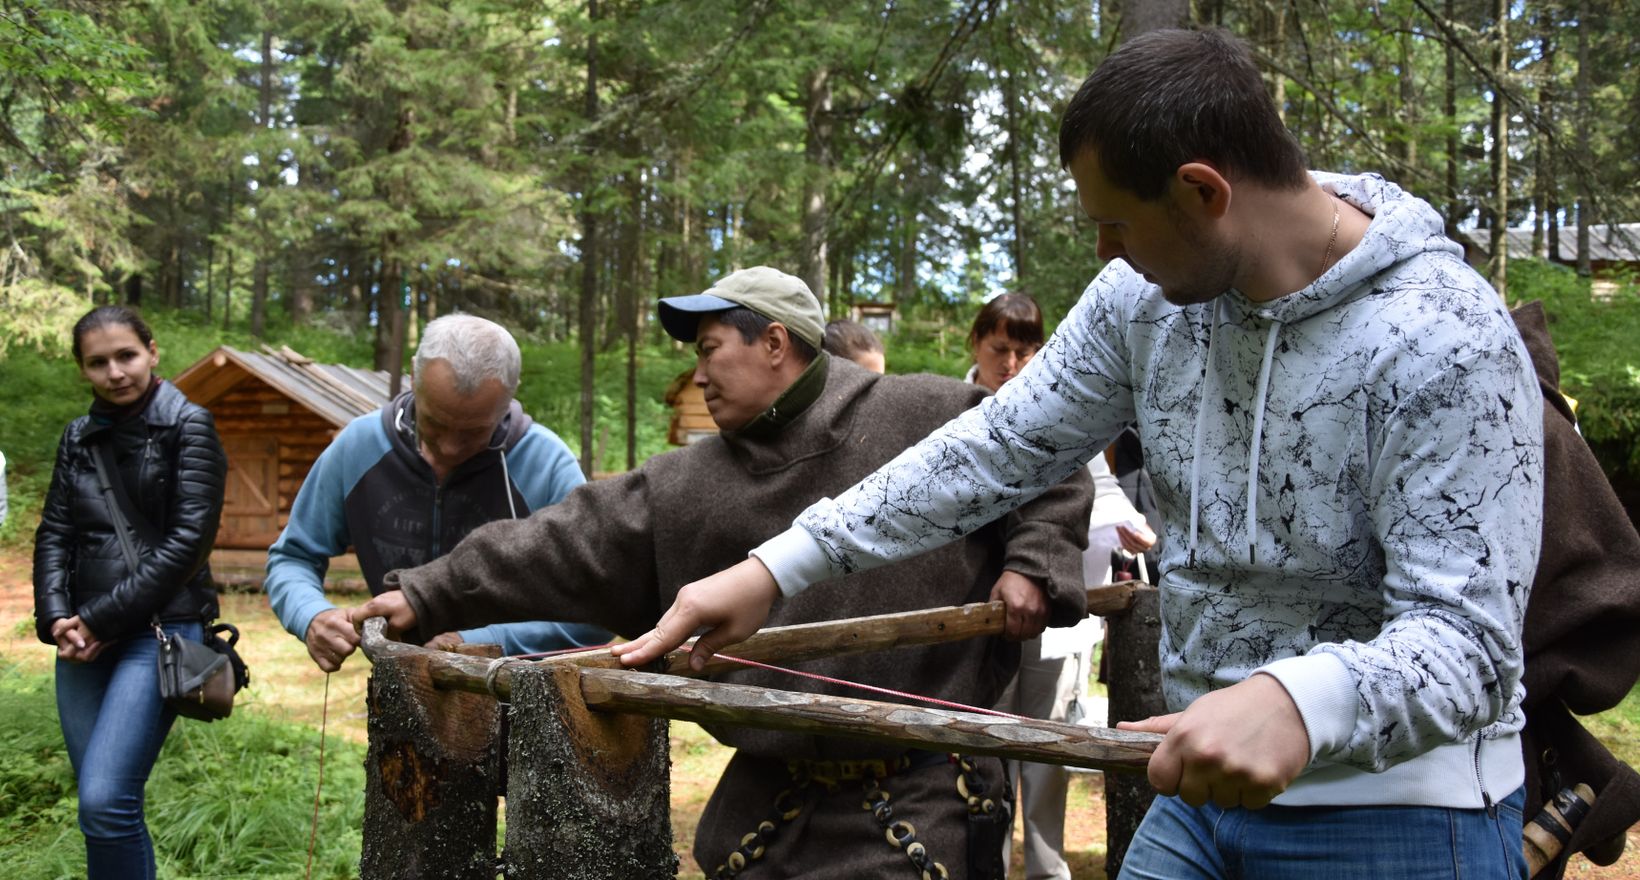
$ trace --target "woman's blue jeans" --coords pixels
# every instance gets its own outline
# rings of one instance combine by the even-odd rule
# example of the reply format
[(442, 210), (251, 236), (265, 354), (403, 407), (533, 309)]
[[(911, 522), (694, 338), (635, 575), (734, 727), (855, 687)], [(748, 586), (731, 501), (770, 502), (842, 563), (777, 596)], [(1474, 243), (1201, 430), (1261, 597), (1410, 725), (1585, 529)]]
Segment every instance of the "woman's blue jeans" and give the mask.
[[(91, 663), (56, 662), (56, 694), (59, 718), (69, 756), (78, 781), (79, 823), (86, 842), (87, 868), (89, 880), (154, 880), (155, 856), (143, 814), (145, 785), (176, 714), (160, 699), (157, 670), (158, 642), (150, 630), (111, 644)], [(198, 640), (203, 637), (201, 623), (164, 624), (164, 630)]]
[(1173, 797), (1157, 797), (1142, 821), (1120, 870), (1120, 880), (1317, 880), (1379, 880), (1384, 877), (1399, 880), (1526, 880), (1526, 867), (1522, 846), (1523, 788), (1498, 803), (1495, 818), (1485, 810), (1407, 806), (1340, 807), (1268, 807), (1261, 810), (1222, 809), (1210, 804), (1196, 809)]

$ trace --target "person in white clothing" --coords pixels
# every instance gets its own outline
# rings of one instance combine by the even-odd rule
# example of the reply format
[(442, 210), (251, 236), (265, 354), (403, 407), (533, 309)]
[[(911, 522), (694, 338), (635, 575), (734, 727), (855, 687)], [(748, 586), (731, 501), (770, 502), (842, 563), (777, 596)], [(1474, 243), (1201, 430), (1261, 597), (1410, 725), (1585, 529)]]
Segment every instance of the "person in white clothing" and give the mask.
[(693, 652), (699, 660), (755, 631), (776, 595), (924, 551), (1061, 481), (1135, 422), (1165, 526), (1160, 571), (1163, 692), (1172, 714), (1121, 726), (1164, 735), (1147, 768), (1157, 797), (1121, 865), (1121, 878), (1459, 877), (1522, 877), (1522, 624), (1542, 540), (1543, 408), (1529, 355), (1500, 298), (1464, 260), (1435, 209), (1379, 176), (1308, 173), (1246, 46), (1223, 31), (1152, 31), (1129, 40), (1085, 81), (1062, 117), (1059, 147), (1107, 264), (1020, 377), (841, 495), (818, 502), (741, 564), (685, 587), (652, 632), (614, 650), (626, 664), (647, 662), (704, 626)]

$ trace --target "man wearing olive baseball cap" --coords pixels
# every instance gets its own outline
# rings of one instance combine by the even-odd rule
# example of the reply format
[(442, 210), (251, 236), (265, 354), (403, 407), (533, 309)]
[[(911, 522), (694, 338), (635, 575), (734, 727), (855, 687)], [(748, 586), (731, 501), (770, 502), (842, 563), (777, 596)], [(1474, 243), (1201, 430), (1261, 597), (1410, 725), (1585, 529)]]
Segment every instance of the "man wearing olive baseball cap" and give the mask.
[(769, 267), (759, 266), (732, 272), (703, 293), (660, 299), (657, 310), (663, 327), (675, 339), (696, 344), (697, 364), (692, 381), (703, 389), (708, 409), (720, 430), (760, 433), (777, 431), (812, 403), (825, 385), (828, 358), (818, 357), (824, 334), (824, 319), (817, 299), (802, 279)]
[[(722, 433), (649, 460), (637, 470), (582, 486), (561, 503), (520, 520), (492, 524), (474, 533), (439, 562), (396, 573), (400, 592), (385, 593), (354, 612), (354, 619), (385, 615), (391, 628), (440, 632), (459, 628), (469, 620), (530, 619), (549, 609), (560, 619), (593, 622), (630, 637), (652, 628), (684, 584), (740, 561), (809, 504), (850, 485), (983, 397), (983, 389), (942, 376), (881, 376), (820, 352), (824, 324), (819, 303), (801, 279), (761, 266), (729, 274), (703, 293), (660, 299), (659, 317), (669, 334), (696, 347), (694, 379)], [(1010, 828), (1001, 764), (990, 757), (951, 762), (945, 754), (798, 733), (711, 726), (712, 735), (736, 750), (697, 827), (694, 856), (712, 874), (729, 864), (743, 877), (891, 877), (929, 874), (974, 879), (1003, 876), (1002, 841)], [(1003, 599), (1011, 638), (1034, 636), (1046, 622), (1068, 625), (1084, 616), (1080, 558), (1093, 494), (1084, 470), (1082, 476), (940, 551), (854, 575), (846, 589), (814, 590), (774, 607), (768, 623), (788, 625)], [(1019, 663), (1018, 646), (975, 640), (810, 661), (805, 668), (829, 676), (979, 706), (992, 706)], [(771, 671), (750, 669), (721, 675), (726, 681), (766, 687), (846, 693)], [(891, 797), (894, 818), (915, 828), (915, 842), (885, 838), (884, 823), (860, 807), (863, 797)], [(993, 812), (971, 816), (958, 782), (970, 793), (1000, 806)]]

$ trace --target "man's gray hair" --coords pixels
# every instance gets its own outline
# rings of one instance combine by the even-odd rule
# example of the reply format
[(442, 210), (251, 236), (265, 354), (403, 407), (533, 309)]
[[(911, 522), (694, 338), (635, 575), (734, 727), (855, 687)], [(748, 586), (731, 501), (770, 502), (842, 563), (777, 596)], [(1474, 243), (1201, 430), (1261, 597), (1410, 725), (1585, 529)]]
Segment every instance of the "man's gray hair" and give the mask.
[(499, 380), (509, 395), (515, 394), (519, 382), (521, 369), (521, 355), (517, 343), (506, 329), (495, 323), (476, 316), (458, 313), (437, 318), (426, 325), (414, 358), (415, 373), (418, 378), (433, 360), (442, 359), (450, 365), (458, 391), (464, 394), (472, 393), (489, 377)]

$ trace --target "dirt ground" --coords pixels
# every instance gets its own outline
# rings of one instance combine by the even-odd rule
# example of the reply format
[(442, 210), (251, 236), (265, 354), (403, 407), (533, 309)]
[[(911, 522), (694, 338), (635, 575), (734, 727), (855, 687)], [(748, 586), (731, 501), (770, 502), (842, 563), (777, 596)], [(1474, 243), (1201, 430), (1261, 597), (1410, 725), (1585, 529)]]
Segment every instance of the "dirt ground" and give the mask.
[[(253, 685), (240, 695), (239, 709), (308, 725), (317, 731), (326, 708), (324, 675), (310, 662), (301, 643), (283, 632), (260, 593), (224, 595), (223, 618), (241, 629), (240, 652), (253, 672)], [(674, 723), (671, 736), (673, 765), (672, 798), (674, 833), (682, 862), (680, 877), (698, 877), (700, 869), (689, 855), (695, 824), (719, 772), (728, 759), (728, 752), (692, 723)], [(34, 639), (29, 560), (25, 552), (0, 550), (0, 659), (43, 672), (51, 668), (52, 651)], [(1066, 854), (1077, 880), (1104, 880), (1104, 782), (1098, 773), (1074, 773), (1066, 820)], [(354, 656), (329, 682), (327, 734), (365, 742), (364, 694), (369, 664)], [(1576, 856), (1566, 876), (1604, 880), (1640, 880), (1640, 828), (1629, 831), (1627, 850), (1618, 864), (1601, 869)], [(1020, 876), (1017, 826), (1013, 876)], [(350, 604), (359, 597), (335, 597), (339, 604)]]

